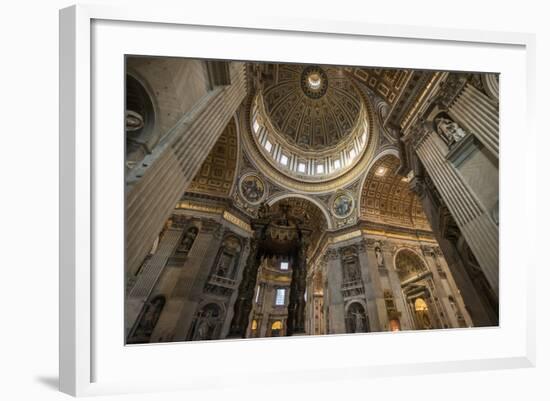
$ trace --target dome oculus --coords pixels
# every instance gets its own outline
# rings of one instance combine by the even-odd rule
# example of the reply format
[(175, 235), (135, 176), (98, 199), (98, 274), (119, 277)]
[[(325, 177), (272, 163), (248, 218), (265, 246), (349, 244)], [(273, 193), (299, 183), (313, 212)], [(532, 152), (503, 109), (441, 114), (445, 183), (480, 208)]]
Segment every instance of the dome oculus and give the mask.
[(307, 67), (302, 71), (301, 78), (301, 86), (304, 94), (310, 98), (314, 99), (318, 99), (325, 95), (328, 87), (328, 80), (326, 72), (319, 66), (312, 65)]

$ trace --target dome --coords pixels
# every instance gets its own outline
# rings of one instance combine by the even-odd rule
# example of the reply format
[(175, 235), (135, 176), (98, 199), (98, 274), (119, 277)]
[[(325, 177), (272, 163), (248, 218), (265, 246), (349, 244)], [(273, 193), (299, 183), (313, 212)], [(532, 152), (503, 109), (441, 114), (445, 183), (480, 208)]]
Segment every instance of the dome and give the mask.
[(306, 65), (281, 64), (276, 66), (275, 73), (265, 82), (263, 92), (263, 100), (266, 114), (275, 130), (291, 145), (295, 146), (305, 151), (317, 151), (336, 146), (350, 137), (358, 125), (362, 102), (359, 92), (341, 67)]
[(261, 72), (261, 83), (251, 101), (249, 118), (250, 130), (258, 151), (276, 171), (298, 181), (312, 183), (327, 182), (346, 175), (363, 159), (371, 139), (368, 101), (363, 97), (346, 71), (342, 67), (288, 64), (270, 64)]

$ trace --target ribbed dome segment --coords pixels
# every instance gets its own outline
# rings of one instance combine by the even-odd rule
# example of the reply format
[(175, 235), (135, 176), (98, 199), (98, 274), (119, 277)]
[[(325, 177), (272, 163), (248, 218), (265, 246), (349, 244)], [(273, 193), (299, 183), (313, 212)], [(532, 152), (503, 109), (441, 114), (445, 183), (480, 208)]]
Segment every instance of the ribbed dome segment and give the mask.
[(349, 137), (357, 123), (361, 107), (362, 100), (357, 90), (342, 68), (328, 67), (313, 65), (296, 65), (277, 65), (275, 72), (265, 84), (263, 96), (267, 114), (276, 130), (290, 143), (305, 150), (321, 150), (338, 145)]

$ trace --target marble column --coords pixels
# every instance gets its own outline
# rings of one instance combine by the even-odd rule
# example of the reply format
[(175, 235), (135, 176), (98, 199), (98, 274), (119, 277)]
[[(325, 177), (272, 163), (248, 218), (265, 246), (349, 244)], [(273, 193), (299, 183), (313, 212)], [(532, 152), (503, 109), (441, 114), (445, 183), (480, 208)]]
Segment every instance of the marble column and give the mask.
[(334, 249), (328, 249), (324, 257), (324, 261), (327, 265), (328, 293), (328, 320), (329, 324), (328, 331), (329, 334), (339, 334), (346, 333), (345, 317), (344, 300), (342, 292), (343, 276), (340, 256), (338, 251)]
[(305, 314), (305, 330), (306, 334), (311, 335), (315, 334), (315, 309), (314, 286), (314, 275), (310, 273), (306, 278), (306, 291)]
[(400, 315), (400, 326), (401, 330), (410, 330), (414, 329), (414, 320), (410, 314), (409, 309), (402, 290), (401, 283), (394, 261), (394, 256), (397, 248), (394, 244), (388, 243), (382, 244), (382, 250), (384, 258), (384, 261), (391, 289), (393, 293), (395, 305)]
[(365, 301), (367, 305), (367, 314), (369, 321), (370, 331), (382, 331), (383, 324), (380, 319), (381, 308), (379, 308), (380, 304), (380, 299), (383, 298), (382, 292), (383, 293), (378, 272), (372, 272), (372, 268), (377, 265), (371, 265), (367, 252), (368, 246), (367, 241), (363, 240), (357, 245), (357, 256), (361, 270), (361, 276), (365, 290)]
[[(370, 331), (374, 332), (383, 330), (383, 319), (380, 318), (380, 314), (385, 315), (385, 308), (383, 304), (383, 292), (378, 271), (376, 264), (372, 265), (372, 262), (368, 255), (367, 250), (370, 245), (364, 240), (362, 240), (358, 247), (358, 257), (360, 265), (362, 278), (365, 290), (365, 298), (367, 306), (367, 314), (369, 319)], [(375, 267), (376, 271), (372, 271)]]
[(130, 172), (127, 178), (126, 195), (126, 271), (132, 273), (137, 270), (174, 207), (198, 171), (222, 132), (246, 96), (246, 81), (244, 63), (231, 63), (231, 85), (219, 86), (207, 94), (192, 111), (183, 116), (144, 160)]
[(471, 249), (494, 292), (498, 294), (499, 278), (498, 228), (491, 217), (478, 200), (456, 170), (446, 158), (447, 151), (446, 146), (434, 131), (428, 131), (416, 145), (416, 152), (419, 158), (457, 224), (460, 231)]
[(181, 228), (167, 228), (164, 232), (158, 246), (157, 250), (148, 261), (146, 261), (133, 286), (127, 293), (125, 303), (125, 331), (127, 335), (135, 323), (143, 306), (151, 293), (170, 257), (174, 252), (178, 245), (183, 232)]
[(194, 317), (207, 279), (215, 259), (223, 237), (223, 227), (218, 223), (211, 221), (202, 221), (201, 226), (186, 260), (180, 270), (178, 277), (167, 297), (167, 302), (156, 328), (156, 333), (172, 333), (171, 341), (181, 341), (185, 340)]
[(230, 327), (228, 337), (237, 338), (245, 338), (246, 336), (250, 313), (252, 309), (252, 304), (254, 300), (254, 293), (256, 285), (258, 270), (260, 264), (258, 252), (260, 233), (256, 233), (255, 237), (251, 238), (250, 249), (246, 263), (238, 289), (238, 294), (235, 301), (233, 309), (233, 316)]
[(442, 321), (442, 324), (451, 327), (459, 327), (459, 323), (456, 315), (449, 301), (449, 290), (448, 286), (444, 286), (440, 273), (441, 269), (437, 264), (435, 251), (433, 247), (425, 245), (421, 246), (421, 251), (424, 257), (424, 261), (428, 268), (432, 276), (432, 280), (434, 285), (434, 296), (438, 298), (444, 317), (439, 316)]
[(307, 265), (306, 254), (307, 244), (301, 242), (296, 263), (292, 268), (292, 281), (290, 289), (288, 311), (288, 322), (286, 334), (290, 336), (296, 334), (305, 334), (305, 305), (304, 294), (305, 296)]
[[(473, 325), (472, 319), (466, 308), (462, 293), (459, 289), (455, 281), (455, 276), (451, 273), (446, 260), (443, 256), (442, 250), (438, 247), (433, 247), (433, 258), (438, 276), (446, 292), (449, 303), (451, 310), (455, 316), (459, 327), (472, 327)], [(448, 297), (449, 295), (453, 297), (455, 301), (455, 307), (452, 306)]]
[[(439, 274), (443, 279), (446, 274), (449, 283), (452, 283), (455, 293), (460, 295), (462, 302), (462, 310), (469, 318), (468, 326), (488, 326), (499, 322), (491, 319), (493, 312), (487, 309), (481, 299), (477, 289), (467, 272), (464, 264), (456, 248), (456, 239), (451, 241), (451, 239), (442, 235), (449, 235), (437, 230), (433, 232), (436, 237), (439, 247), (435, 248), (438, 253), (437, 257), (442, 268)], [(428, 178), (428, 181), (415, 178), (411, 183), (411, 188), (419, 197), (422, 203), (424, 211), (430, 222), (431, 227), (441, 227), (448, 218), (441, 210), (443, 203), (441, 196)], [(447, 229), (452, 233), (459, 229), (450, 229), (447, 225)]]
[[(232, 294), (227, 305), (227, 310), (223, 325), (221, 334), (221, 338), (225, 338), (229, 335), (230, 327), (234, 314), (234, 308), (238, 295), (238, 289), (235, 289)], [(243, 280), (242, 279), (251, 248), (251, 240), (247, 238), (247, 241), (243, 251), (240, 256), (236, 278), (236, 282), (239, 283)], [(257, 331), (259, 331), (259, 325)]]

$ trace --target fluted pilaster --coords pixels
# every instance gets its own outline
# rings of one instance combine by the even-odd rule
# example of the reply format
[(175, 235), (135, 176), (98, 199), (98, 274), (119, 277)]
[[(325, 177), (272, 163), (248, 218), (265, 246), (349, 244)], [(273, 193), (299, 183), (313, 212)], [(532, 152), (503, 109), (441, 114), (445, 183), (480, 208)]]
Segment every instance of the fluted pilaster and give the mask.
[(489, 215), (461, 178), (456, 170), (445, 157), (443, 150), (440, 146), (436, 132), (430, 132), (418, 146), (416, 151), (419, 157), (457, 224), (460, 230), (480, 265), (487, 279), (494, 291), (498, 294), (498, 228)]
[(329, 324), (329, 334), (339, 334), (346, 333), (345, 317), (344, 300), (341, 288), (342, 288), (343, 279), (342, 266), (340, 256), (337, 250), (329, 249), (326, 254), (324, 260), (327, 265), (328, 291), (328, 302)]
[(213, 222), (203, 222), (202, 226), (194, 242), (193, 247), (185, 264), (181, 270), (177, 283), (174, 288), (170, 297), (170, 310), (174, 313), (170, 323), (175, 324), (174, 335), (174, 340), (178, 341), (185, 340), (194, 317), (194, 313), (199, 303), (202, 292), (216, 258), (217, 252), (221, 245), (223, 231), (220, 224)]
[(147, 300), (153, 288), (166, 265), (168, 259), (173, 253), (178, 244), (183, 230), (171, 229), (167, 229), (162, 236), (157, 250), (153, 256), (146, 262), (133, 287), (129, 290), (126, 301), (126, 307), (125, 312), (126, 316), (125, 323), (127, 332), (132, 328), (144, 304)]
[(449, 114), (457, 123), (470, 131), (498, 160), (499, 156), (499, 111), (496, 104), (493, 102), (483, 93), (470, 84), (466, 84), (462, 92), (457, 97), (449, 109)]
[(361, 273), (365, 289), (365, 298), (367, 306), (367, 313), (371, 331), (382, 331), (386, 320), (384, 316), (386, 316), (383, 294), (379, 271), (376, 262), (376, 258), (374, 254), (374, 242), (362, 240), (359, 247), (358, 257), (361, 269)]
[(393, 294), (394, 300), (397, 310), (400, 314), (400, 324), (401, 330), (405, 330), (414, 329), (414, 322), (412, 318), (401, 287), (401, 282), (396, 269), (394, 261), (394, 257), (396, 250), (396, 246), (392, 244), (382, 247), (389, 283)]
[[(234, 316), (234, 310), (235, 304), (238, 296), (238, 292), (236, 289), (232, 294), (229, 301), (227, 308), (227, 313), (224, 320), (224, 324), (222, 330), (221, 338), (225, 338), (229, 335), (230, 327), (232, 320)], [(248, 239), (245, 247), (243, 252), (240, 257), (239, 264), (237, 269), (236, 280), (239, 284), (242, 281), (247, 262), (251, 251), (251, 247), (252, 239)], [(258, 327), (261, 327), (260, 322), (258, 322)]]
[(195, 176), (225, 127), (233, 116), (246, 95), (246, 85), (244, 64), (234, 62), (231, 66), (231, 85), (215, 88), (189, 113), (184, 116), (171, 130), (157, 147), (144, 160), (141, 165), (133, 169), (127, 179), (126, 199), (126, 272), (132, 272), (136, 270), (179, 199)]

